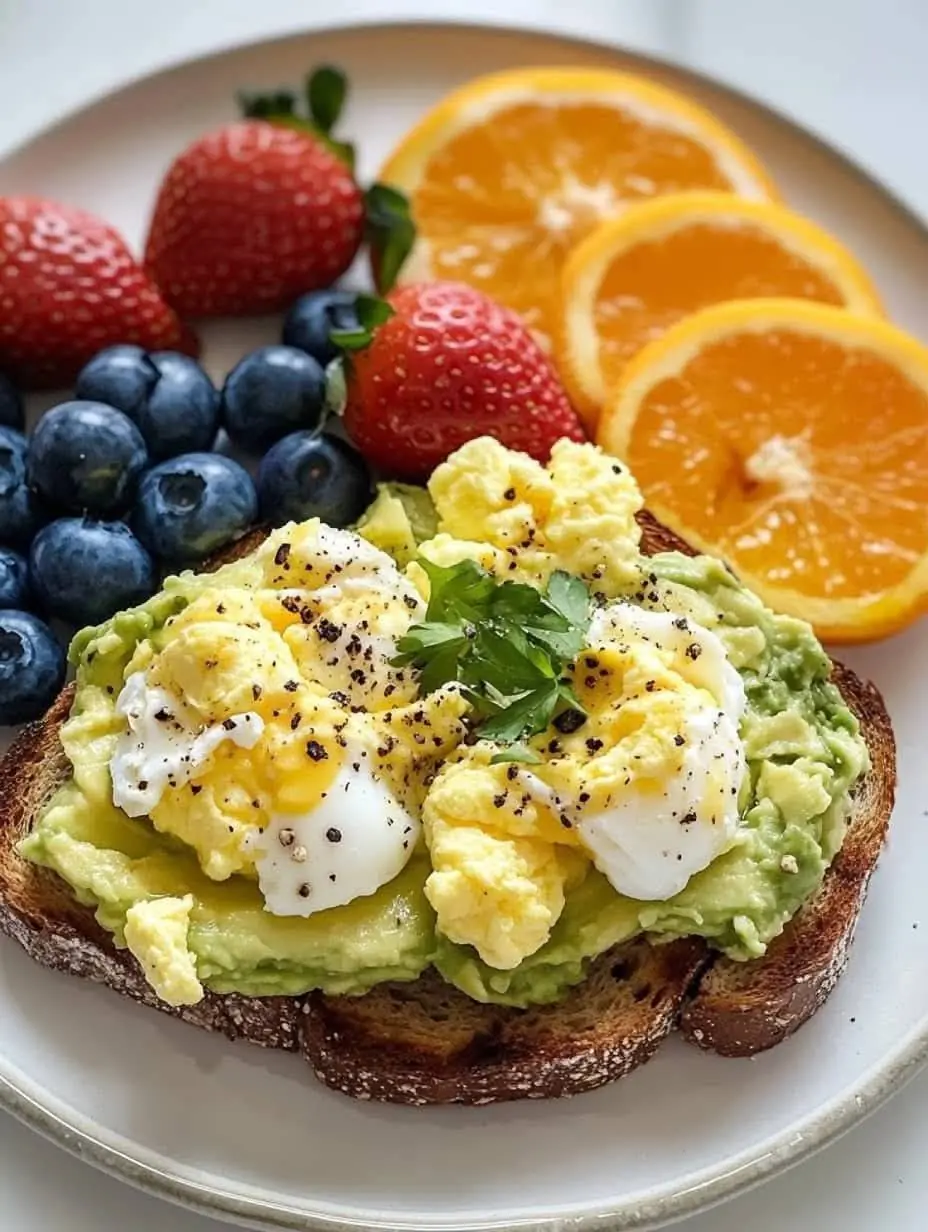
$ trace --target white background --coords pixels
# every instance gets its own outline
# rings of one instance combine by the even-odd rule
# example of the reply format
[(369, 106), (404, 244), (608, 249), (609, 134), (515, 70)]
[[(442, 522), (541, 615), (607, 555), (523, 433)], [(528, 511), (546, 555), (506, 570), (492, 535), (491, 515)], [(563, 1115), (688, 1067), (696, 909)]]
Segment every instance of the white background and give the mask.
[[(853, 154), (924, 215), (928, 213), (928, 5), (925, 0), (569, 0), (494, 0), (421, 0), (417, 3), (371, 0), (169, 0), (0, 0), (0, 155), (68, 110), (134, 77), (174, 61), (239, 42), (358, 16), (492, 18), (614, 40), (706, 70), (765, 99)], [(682, 1232), (782, 1232), (805, 1224), (826, 1232), (924, 1232), (928, 1202), (928, 1076), (921, 1077), (884, 1110), (823, 1155), (719, 1211), (679, 1224)], [(5, 1232), (39, 1232), (58, 1227), (73, 1232), (104, 1232), (131, 1227), (134, 1232), (216, 1232), (217, 1223), (178, 1212), (87, 1169), (0, 1115), (0, 1227)]]

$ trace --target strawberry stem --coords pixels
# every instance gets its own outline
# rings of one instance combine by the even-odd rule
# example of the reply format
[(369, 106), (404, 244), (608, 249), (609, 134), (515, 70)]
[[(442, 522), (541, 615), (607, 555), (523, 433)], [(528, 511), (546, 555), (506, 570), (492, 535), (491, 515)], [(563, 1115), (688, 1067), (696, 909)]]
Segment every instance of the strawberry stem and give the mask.
[(322, 66), (311, 73), (307, 79), (305, 89), (306, 115), (297, 110), (297, 97), (292, 91), (282, 90), (253, 94), (241, 92), (238, 96), (239, 106), (244, 117), (262, 120), (312, 134), (321, 141), (353, 171), (355, 163), (355, 153), (353, 144), (335, 139), (331, 133), (341, 114), (348, 91), (347, 79), (344, 73), (332, 66)]
[(365, 193), (365, 232), (372, 251), (373, 265), (377, 290), (383, 294), (391, 289), (415, 241), (415, 227), (408, 200), (403, 193), (385, 184), (375, 183)]

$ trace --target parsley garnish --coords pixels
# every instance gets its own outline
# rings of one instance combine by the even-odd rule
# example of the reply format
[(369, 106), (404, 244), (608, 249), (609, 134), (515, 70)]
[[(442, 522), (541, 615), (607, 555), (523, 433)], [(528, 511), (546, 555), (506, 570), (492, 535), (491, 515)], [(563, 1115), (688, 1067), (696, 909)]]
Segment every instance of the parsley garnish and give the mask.
[(520, 582), (498, 582), (472, 559), (446, 568), (422, 558), (418, 561), (429, 577), (431, 589), (425, 621), (412, 627), (399, 642), (396, 666), (412, 665), (420, 670), (420, 688), (427, 694), (450, 682), (459, 682), (475, 711), (481, 736), (507, 746), (492, 761), (539, 761), (537, 754), (519, 742), (546, 729), (554, 718), (568, 710), (586, 715), (569, 682), (562, 678), (563, 669), (583, 648), (589, 621), (589, 594), (581, 580), (561, 571), (553, 573), (544, 592)]

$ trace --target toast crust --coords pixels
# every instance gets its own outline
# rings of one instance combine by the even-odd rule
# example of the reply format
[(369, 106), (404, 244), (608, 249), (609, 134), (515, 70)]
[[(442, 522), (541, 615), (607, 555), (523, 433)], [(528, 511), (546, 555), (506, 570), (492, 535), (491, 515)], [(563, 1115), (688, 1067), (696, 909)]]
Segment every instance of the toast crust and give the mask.
[[(120, 949), (58, 876), (20, 859), (14, 847), (69, 771), (58, 733), (73, 701), (73, 686), (66, 687), (44, 719), (23, 729), (0, 765), (0, 928), (42, 965), (101, 983), (134, 1000), (208, 1030), (268, 1047), (301, 1052), (321, 1081), (354, 1097), (412, 1104), (488, 1102), (572, 1095), (616, 1080), (650, 1058), (674, 1026), (698, 1046), (730, 1056), (747, 1056), (770, 1047), (800, 1027), (826, 999), (844, 968), (867, 887), (884, 840), (892, 806), (896, 772), (892, 728), (879, 692), (836, 663), (832, 678), (859, 719), (871, 754), (871, 769), (856, 790), (849, 833), (819, 892), (799, 913), (761, 959), (745, 965), (712, 955), (698, 939), (655, 945), (640, 939), (616, 948), (592, 962), (588, 976), (563, 1002), (522, 1011), (477, 1003), (430, 972), (412, 983), (383, 985), (361, 997), (252, 998), (208, 993), (196, 1007), (169, 1008), (155, 996), (131, 954)], [(693, 550), (645, 512), (640, 517), (643, 551)], [(266, 532), (253, 531), (210, 564), (214, 567), (255, 550)]]
[(586, 980), (562, 1003), (523, 1010), (477, 1003), (430, 971), (412, 986), (385, 985), (358, 999), (313, 994), (307, 999), (302, 1049), (317, 1077), (330, 1087), (359, 1098), (416, 1105), (456, 1103), (476, 1105), (527, 1098), (561, 1097), (591, 1090), (620, 1078), (650, 1058), (674, 1027), (687, 992), (710, 959), (704, 944), (689, 939), (655, 947), (640, 939), (608, 951), (591, 964)]
[(855, 789), (852, 828), (825, 877), (820, 891), (795, 915), (758, 964), (739, 964), (719, 956), (682, 1012), (680, 1027), (684, 1036), (697, 1045), (730, 1057), (750, 1056), (773, 1047), (802, 1026), (825, 1002), (846, 967), (859, 915), (884, 842), (893, 805), (896, 777), (895, 748), (891, 724), (879, 690), (836, 662), (831, 677), (860, 721), (870, 752), (872, 767)]

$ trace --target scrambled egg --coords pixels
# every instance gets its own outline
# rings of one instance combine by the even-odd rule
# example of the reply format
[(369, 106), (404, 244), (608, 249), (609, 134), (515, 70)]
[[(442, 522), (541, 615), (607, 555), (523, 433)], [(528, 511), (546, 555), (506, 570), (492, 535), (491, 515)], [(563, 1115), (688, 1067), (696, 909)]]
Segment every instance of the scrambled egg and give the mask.
[[(498, 748), (484, 741), (459, 750), (438, 775), (425, 800), (423, 818), (433, 869), (425, 887), (442, 932), (452, 941), (472, 945), (490, 966), (510, 970), (545, 943), (563, 908), (566, 892), (594, 862), (619, 891), (640, 898), (669, 898), (733, 840), (744, 762), (737, 729), (744, 703), (743, 689), (717, 638), (695, 622), (617, 605), (604, 608), (591, 626), (588, 650), (575, 661), (572, 684), (589, 717), (576, 732), (550, 730), (531, 743), (540, 765), (491, 764)], [(419, 550), (443, 566), (471, 557), (499, 576), (541, 584), (558, 568), (581, 576), (601, 600), (616, 598), (640, 581), (639, 531), (634, 517), (642, 502), (629, 472), (593, 446), (564, 441), (555, 446), (548, 468), (483, 438), (464, 446), (433, 474), (429, 487), (439, 516), (439, 533)]]
[[(192, 847), (208, 877), (257, 876), (269, 912), (304, 916), (373, 892), (398, 874), (423, 836), (433, 863), (425, 891), (446, 937), (473, 946), (490, 966), (510, 970), (543, 945), (564, 908), (565, 895), (596, 864), (620, 892), (643, 898), (666, 898), (731, 842), (744, 759), (736, 731), (744, 693), (717, 640), (697, 623), (639, 611), (615, 600), (640, 583), (638, 489), (626, 469), (593, 446), (559, 442), (547, 467), (485, 438), (465, 445), (436, 470), (428, 487), (437, 510), (438, 532), (419, 551), (439, 565), (475, 558), (497, 577), (544, 585), (556, 569), (582, 577), (599, 605), (583, 652), (571, 669), (572, 684), (589, 717), (577, 731), (550, 729), (532, 741), (538, 765), (492, 764), (497, 745), (465, 742), (468, 705), (456, 685), (419, 699), (415, 673), (393, 666), (397, 641), (425, 612), (428, 577), (414, 560), (402, 573), (390, 558), (356, 536), (312, 522), (279, 530), (249, 561), (197, 582), (195, 598), (137, 650), (116, 708), (127, 724), (111, 763), (115, 803)], [(185, 942), (191, 903), (163, 898), (131, 908), (125, 939), (166, 1001), (192, 1000), (196, 973)]]
[[(156, 644), (145, 642), (127, 669), (127, 683), (141, 675), (138, 703), (120, 699), (129, 723), (111, 763), (115, 802), (133, 815), (148, 815), (154, 827), (194, 848), (205, 874), (216, 880), (261, 873), (261, 833), (320, 808), (340, 776), (382, 780), (404, 814), (417, 812), (429, 773), (465, 733), (460, 720), (467, 708), (461, 695), (450, 689), (418, 701), (412, 674), (391, 667), (396, 638), (422, 613), (420, 598), (387, 557), (346, 532), (335, 532), (316, 521), (276, 531), (259, 550), (249, 575), (216, 573), (215, 581), (167, 623)], [(415, 844), (397, 842), (405, 864)], [(295, 901), (293, 913), (305, 914), (310, 902)], [(348, 794), (342, 812), (350, 813), (353, 798)]]
[[(557, 568), (580, 576), (595, 592), (612, 599), (638, 578), (637, 566), (640, 532), (634, 517), (642, 503), (639, 490), (628, 469), (593, 445), (563, 440), (555, 444), (547, 468), (524, 454), (508, 450), (492, 438), (479, 438), (464, 445), (434, 471), (428, 486), (439, 517), (439, 534), (420, 546), (420, 553), (435, 563), (448, 566), (470, 557), (500, 578), (543, 584)], [(413, 563), (406, 572), (422, 586), (427, 586), (420, 568)]]
[(197, 1004), (203, 998), (203, 989), (198, 978), (194, 956), (188, 951), (187, 938), (191, 911), (194, 905), (193, 894), (182, 897), (166, 897), (138, 902), (128, 909), (124, 929), (126, 945), (139, 962), (149, 983), (159, 997), (170, 1006)]

